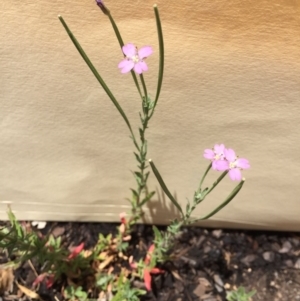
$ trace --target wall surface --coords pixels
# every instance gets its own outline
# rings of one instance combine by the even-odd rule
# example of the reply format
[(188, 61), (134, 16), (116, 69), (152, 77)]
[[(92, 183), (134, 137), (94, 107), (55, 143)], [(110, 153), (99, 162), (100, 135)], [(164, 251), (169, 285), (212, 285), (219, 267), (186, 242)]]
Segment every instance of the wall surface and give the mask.
[[(247, 182), (241, 192), (231, 204), (204, 225), (266, 229), (300, 230), (300, 167), (299, 158), (300, 136), (300, 2), (296, 0), (246, 0), (157, 0), (164, 32), (166, 61), (163, 88), (156, 112), (149, 129), (149, 157), (153, 159), (171, 190), (182, 204), (192, 197), (207, 163), (202, 157), (203, 150), (219, 142), (236, 149), (239, 155), (250, 159), (251, 169), (243, 172)], [(95, 221), (117, 221), (120, 211), (130, 210), (126, 198), (130, 196), (129, 188), (135, 185), (131, 172), (135, 165), (128, 131), (118, 113), (74, 47), (56, 16), (62, 15), (128, 115), (133, 127), (138, 128), (140, 103), (130, 75), (121, 75), (117, 67), (122, 55), (109, 21), (92, 0), (26, 0), (22, 1), (0, 0), (0, 121), (0, 219), (6, 218), (6, 204), (10, 203), (19, 219)], [(158, 46), (152, 2), (148, 0), (107, 0), (106, 4), (110, 9), (119, 27), (125, 42), (132, 42), (140, 46), (152, 45), (155, 53), (147, 59), (149, 70), (145, 75), (149, 91), (154, 95), (157, 81), (158, 59)], [(155, 198), (146, 211), (146, 222), (165, 223), (177, 214), (169, 201), (161, 196)], [(198, 210), (194, 216), (202, 215), (221, 202), (235, 185), (227, 177)], [(158, 184), (152, 176), (149, 187), (159, 190)], [(208, 180), (208, 185), (217, 175), (215, 171)]]

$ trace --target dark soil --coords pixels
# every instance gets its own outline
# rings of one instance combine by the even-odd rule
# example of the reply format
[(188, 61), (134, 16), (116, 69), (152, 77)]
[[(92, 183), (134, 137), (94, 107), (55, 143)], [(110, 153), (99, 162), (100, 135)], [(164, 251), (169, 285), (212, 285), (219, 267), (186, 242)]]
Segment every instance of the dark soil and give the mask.
[[(178, 244), (172, 254), (176, 258), (171, 262), (166, 262), (161, 268), (165, 269), (165, 273), (153, 276), (152, 291), (140, 300), (147, 301), (182, 301), (203, 300), (208, 301), (225, 300), (226, 291), (235, 289), (240, 286), (244, 286), (249, 291), (254, 289), (258, 292), (252, 297), (253, 301), (261, 300), (266, 301), (276, 300), (293, 301), (300, 300), (300, 233), (243, 231), (239, 230), (204, 229), (197, 227), (190, 227), (183, 230), (178, 240)], [(47, 223), (46, 227), (41, 231), (43, 235), (50, 232), (56, 237), (61, 236), (64, 246), (70, 247), (85, 243), (85, 249), (93, 247), (97, 241), (99, 232), (105, 234), (116, 233), (117, 224), (99, 223)], [(144, 246), (144, 248), (135, 248), (133, 254), (135, 258), (143, 257), (147, 248), (151, 243), (153, 238), (151, 226), (138, 225), (132, 239), (133, 246)], [(31, 290), (32, 284), (36, 276), (31, 266), (27, 263), (14, 271), (14, 280)], [(63, 300), (60, 286), (56, 285), (49, 291), (42, 284), (37, 292), (44, 301), (58, 301)], [(15, 282), (12, 290), (3, 294), (0, 300), (32, 300), (25, 293), (21, 294)], [(134, 285), (144, 289), (143, 283), (135, 280)], [(34, 268), (39, 272), (38, 267)]]

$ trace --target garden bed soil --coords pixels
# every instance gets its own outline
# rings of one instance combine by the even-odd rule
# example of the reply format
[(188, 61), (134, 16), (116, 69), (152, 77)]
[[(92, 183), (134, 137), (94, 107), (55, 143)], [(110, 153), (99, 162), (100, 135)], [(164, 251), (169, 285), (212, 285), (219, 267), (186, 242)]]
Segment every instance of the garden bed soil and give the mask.
[[(252, 297), (253, 301), (261, 300), (266, 301), (293, 301), (300, 300), (300, 233), (249, 231), (217, 229), (206, 229), (198, 227), (183, 228), (183, 230), (178, 238), (178, 243), (171, 255), (175, 258), (161, 266), (165, 273), (153, 276), (152, 291), (142, 297), (141, 301), (193, 301), (197, 300), (212, 301), (220, 301), (225, 300), (226, 292), (243, 285), (247, 291), (254, 289), (258, 292)], [(116, 233), (117, 224), (105, 223), (61, 223), (49, 222), (44, 229), (40, 230), (43, 235), (51, 233), (56, 237), (61, 236), (63, 244), (67, 247), (71, 248), (84, 242), (86, 250), (92, 247), (97, 243), (99, 233), (106, 235), (110, 233)], [(0, 270), (0, 291), (2, 291), (1, 301), (25, 301), (34, 299), (34, 295), (29, 294), (33, 292), (32, 285), (40, 268), (33, 266), (27, 262), (13, 272), (13, 277), (6, 274), (5, 269)], [(135, 259), (144, 257), (147, 249), (153, 240), (152, 226), (138, 225), (132, 236), (133, 255)], [(43, 301), (60, 301), (64, 299), (61, 289), (61, 284), (55, 284), (51, 289), (47, 289), (45, 285), (41, 285), (36, 292)], [(134, 285), (144, 289), (143, 281), (134, 280)], [(7, 288), (8, 284), (12, 284), (9, 292)], [(97, 296), (90, 297), (97, 300)], [(29, 288), (26, 292), (24, 288)]]

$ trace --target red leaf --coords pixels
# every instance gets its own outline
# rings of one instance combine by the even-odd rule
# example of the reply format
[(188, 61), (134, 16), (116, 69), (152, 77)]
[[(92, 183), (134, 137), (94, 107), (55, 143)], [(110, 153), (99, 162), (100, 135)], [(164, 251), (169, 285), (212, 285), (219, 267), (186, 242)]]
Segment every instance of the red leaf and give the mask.
[(163, 272), (165, 271), (156, 267), (152, 268), (150, 271), (150, 273), (155, 274), (165, 273)]
[(144, 263), (147, 265), (150, 263), (152, 254), (153, 253), (155, 249), (155, 245), (153, 244), (152, 243), (148, 249), (147, 254), (145, 258)]
[(47, 273), (43, 273), (41, 274), (36, 278), (32, 284), (34, 287), (43, 281), (47, 275)]
[(81, 251), (82, 251), (84, 247), (84, 243), (81, 243), (81, 244), (74, 248), (74, 249), (68, 257), (68, 259), (72, 259), (78, 256)]
[(150, 272), (148, 269), (144, 269), (144, 280), (145, 286), (148, 291), (151, 291), (151, 280), (152, 280)]
[(54, 282), (54, 275), (49, 275), (49, 276), (46, 281), (46, 286), (47, 288), (51, 288), (53, 286)]

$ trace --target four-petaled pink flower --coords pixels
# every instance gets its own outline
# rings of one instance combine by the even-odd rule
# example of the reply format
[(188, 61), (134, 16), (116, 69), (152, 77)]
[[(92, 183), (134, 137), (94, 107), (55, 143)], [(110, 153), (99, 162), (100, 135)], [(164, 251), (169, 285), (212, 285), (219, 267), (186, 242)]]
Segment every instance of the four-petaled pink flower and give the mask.
[(216, 144), (213, 149), (206, 149), (204, 152), (204, 158), (208, 159), (208, 160), (212, 161), (212, 169), (220, 171), (224, 171), (228, 170), (228, 173), (231, 180), (236, 181), (241, 181), (242, 177), (241, 170), (251, 168), (248, 160), (244, 158), (238, 158), (235, 153), (234, 149), (228, 149), (222, 144)]
[(226, 160), (222, 161), (224, 162), (223, 167), (219, 166), (219, 170), (229, 170), (228, 174), (232, 181), (240, 181), (242, 178), (241, 170), (244, 169), (249, 169), (250, 165), (248, 160), (244, 158), (238, 158), (235, 153), (236, 152), (232, 149), (225, 149), (224, 153), (225, 157)]
[(136, 46), (130, 43), (123, 46), (122, 49), (123, 52), (126, 57), (118, 64), (118, 68), (121, 69), (121, 73), (127, 73), (133, 69), (137, 74), (141, 74), (149, 69), (144, 59), (151, 55), (153, 52), (152, 48), (149, 46), (145, 46), (141, 48), (138, 50)]
[(219, 170), (219, 167), (218, 167), (224, 159), (224, 152), (225, 148), (224, 144), (219, 144), (221, 145), (216, 144), (213, 149), (205, 149), (204, 154), (204, 158), (205, 158), (212, 161), (212, 168), (215, 170)]

